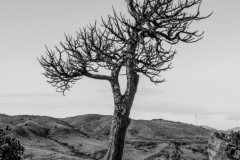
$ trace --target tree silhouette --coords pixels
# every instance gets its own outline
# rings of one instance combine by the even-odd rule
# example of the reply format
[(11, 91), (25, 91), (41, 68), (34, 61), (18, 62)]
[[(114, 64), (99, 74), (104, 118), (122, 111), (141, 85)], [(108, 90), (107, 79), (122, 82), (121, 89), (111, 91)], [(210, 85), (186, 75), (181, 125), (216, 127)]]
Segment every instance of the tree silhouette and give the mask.
[[(200, 6), (203, 0), (181, 0), (177, 1), (171, 0), (144, 0), (140, 1), (134, 0), (126, 0), (129, 14), (133, 17), (133, 22), (121, 14), (118, 16), (113, 8), (113, 15), (109, 15), (106, 21), (102, 19), (101, 27), (98, 28), (96, 23), (80, 30), (75, 38), (65, 34), (66, 42), (59, 45), (62, 47), (55, 47), (56, 51), (52, 51), (47, 48), (47, 57), (42, 56), (39, 61), (45, 71), (44, 75), (48, 78), (48, 82), (57, 89), (56, 90), (63, 93), (71, 87), (75, 82), (83, 77), (109, 81), (111, 85), (114, 98), (114, 103), (115, 107), (110, 134), (108, 151), (105, 158), (107, 160), (121, 160), (123, 151), (125, 136), (127, 128), (130, 123), (129, 115), (137, 88), (139, 80), (139, 73), (146, 76), (154, 83), (160, 83), (166, 80), (158, 78), (162, 71), (166, 71), (171, 68), (171, 61), (176, 53), (176, 51), (171, 49), (171, 45), (176, 44), (179, 42), (192, 43), (202, 39), (203, 33), (198, 33), (198, 31), (190, 31), (189, 27), (192, 22), (201, 20), (210, 16), (200, 16)], [(127, 86), (125, 92), (121, 93), (118, 79), (121, 68), (126, 69)], [(99, 74), (99, 69), (105, 69), (111, 71), (110, 75)], [(191, 8), (196, 11), (193, 13), (189, 13)]]

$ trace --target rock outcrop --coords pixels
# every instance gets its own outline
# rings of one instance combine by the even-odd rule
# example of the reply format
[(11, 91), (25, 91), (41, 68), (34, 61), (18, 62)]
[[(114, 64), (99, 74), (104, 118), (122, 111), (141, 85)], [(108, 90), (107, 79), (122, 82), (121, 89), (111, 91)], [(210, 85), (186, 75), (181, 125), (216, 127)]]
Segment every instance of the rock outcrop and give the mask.
[(233, 130), (230, 134), (226, 134), (221, 132), (216, 131), (211, 134), (208, 144), (208, 150), (209, 160), (240, 160), (240, 147), (239, 143), (240, 139), (240, 135), (239, 132), (233, 132)]

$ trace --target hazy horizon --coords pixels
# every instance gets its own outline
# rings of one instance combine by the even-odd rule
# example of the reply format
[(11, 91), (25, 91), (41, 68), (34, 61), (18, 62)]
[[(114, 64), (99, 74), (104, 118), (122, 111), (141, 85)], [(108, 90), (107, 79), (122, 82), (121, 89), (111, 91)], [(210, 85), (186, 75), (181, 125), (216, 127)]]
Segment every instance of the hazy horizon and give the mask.
[[(33, 1), (27, 0), (7, 0), (9, 1), (0, 0), (0, 19), (1, 23), (0, 32), (0, 42), (1, 46), (0, 55), (0, 113), (10, 115), (43, 115), (62, 118), (65, 117), (95, 113), (96, 114), (113, 115), (113, 97), (111, 91), (111, 87), (108, 82), (84, 78), (76, 82), (70, 90), (66, 92), (64, 97), (61, 93), (56, 93), (54, 88), (46, 82), (46, 78), (42, 74), (44, 70), (36, 59), (45, 56), (46, 50), (45, 45), (50, 49), (54, 49), (55, 45), (59, 46), (60, 41), (65, 42), (64, 33), (75, 36), (78, 29), (96, 21), (101, 24), (101, 14), (104, 20), (108, 14), (113, 14), (112, 5), (117, 13), (121, 13), (129, 17), (125, 1), (113, 0), (93, 1), (73, 0), (70, 2), (66, 0), (57, 0), (47, 1), (37, 0)], [(196, 125), (196, 113), (198, 116), (198, 125), (204, 125), (219, 129), (225, 130), (236, 127), (240, 127), (239, 123), (240, 119), (240, 102), (239, 98), (240, 92), (240, 59), (238, 39), (240, 32), (236, 29), (240, 28), (240, 17), (238, 11), (239, 1), (210, 0), (212, 1), (203, 0), (200, 11), (203, 16), (207, 15), (213, 12), (213, 15), (207, 19), (194, 23), (189, 27), (204, 32), (204, 38), (197, 43), (189, 44), (185, 44), (181, 43), (172, 47), (178, 51), (172, 62), (173, 69), (163, 73), (161, 77), (166, 79), (166, 82), (156, 85), (152, 83), (145, 76), (140, 75), (139, 88), (134, 101), (130, 117), (133, 119), (155, 119), (162, 118), (167, 120), (184, 122)], [(120, 82), (124, 91), (125, 83), (124, 77), (120, 77)]]

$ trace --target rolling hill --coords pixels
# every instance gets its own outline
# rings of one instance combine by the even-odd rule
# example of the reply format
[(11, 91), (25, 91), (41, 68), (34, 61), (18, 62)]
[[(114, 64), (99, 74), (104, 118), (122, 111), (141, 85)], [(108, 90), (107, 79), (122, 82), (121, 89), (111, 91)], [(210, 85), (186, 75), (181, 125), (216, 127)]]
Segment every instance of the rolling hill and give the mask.
[(231, 131), (238, 132), (240, 131), (240, 127), (236, 127), (229, 129), (223, 133), (228, 133), (228, 135)]
[(212, 131), (217, 131), (217, 129), (207, 126), (203, 125), (200, 125), (200, 127), (201, 127), (208, 130), (214, 132)]
[[(112, 116), (92, 114), (63, 118), (63, 119), (44, 116), (37, 116), (25, 115), (11, 116), (0, 114), (0, 129), (10, 129), (6, 130), (12, 137), (16, 137), (25, 147), (26, 150), (24, 156), (24, 160), (66, 160), (71, 159), (80, 160), (91, 159), (95, 160), (102, 159), (107, 150), (108, 138), (110, 132), (110, 128)], [(170, 154), (174, 149), (174, 145), (171, 144), (174, 141), (180, 144), (180, 148), (182, 152), (182, 156), (186, 159), (196, 160), (207, 159), (206, 152), (207, 141), (211, 132), (209, 130), (189, 124), (185, 124), (180, 122), (174, 122), (161, 119), (155, 119), (151, 120), (132, 120), (127, 132), (124, 153), (124, 160), (156, 160), (165, 154)]]

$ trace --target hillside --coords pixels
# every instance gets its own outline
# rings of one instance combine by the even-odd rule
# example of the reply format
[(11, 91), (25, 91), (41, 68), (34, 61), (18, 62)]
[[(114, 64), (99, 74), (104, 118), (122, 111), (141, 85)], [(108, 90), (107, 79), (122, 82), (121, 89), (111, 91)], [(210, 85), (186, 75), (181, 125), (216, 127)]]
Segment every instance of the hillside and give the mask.
[[(24, 160), (55, 160), (59, 159), (64, 160), (73, 159), (77, 160), (94, 159), (102, 159), (107, 148), (108, 135), (109, 135), (112, 116), (92, 114), (65, 118), (61, 119), (57, 118), (42, 116), (32, 116), (28, 115), (10, 116), (0, 114), (0, 128), (6, 129), (8, 125), (10, 129), (6, 131), (12, 136), (15, 137), (25, 146), (26, 150), (24, 156)], [(170, 153), (174, 148), (171, 142), (175, 141), (179, 143), (183, 158), (191, 160), (196, 159), (206, 159), (206, 143), (211, 131), (206, 129), (192, 125), (179, 122), (168, 121), (161, 119), (155, 119), (150, 121), (146, 120), (132, 120), (127, 132), (124, 154), (124, 160), (130, 159), (133, 160), (157, 160), (164, 153)]]
[(229, 129), (225, 132), (230, 133), (232, 131), (236, 132), (240, 131), (240, 127), (234, 127), (236, 128)]
[(201, 127), (208, 130), (212, 132), (215, 131), (217, 131), (217, 129), (207, 126), (203, 125), (200, 125), (200, 127)]

